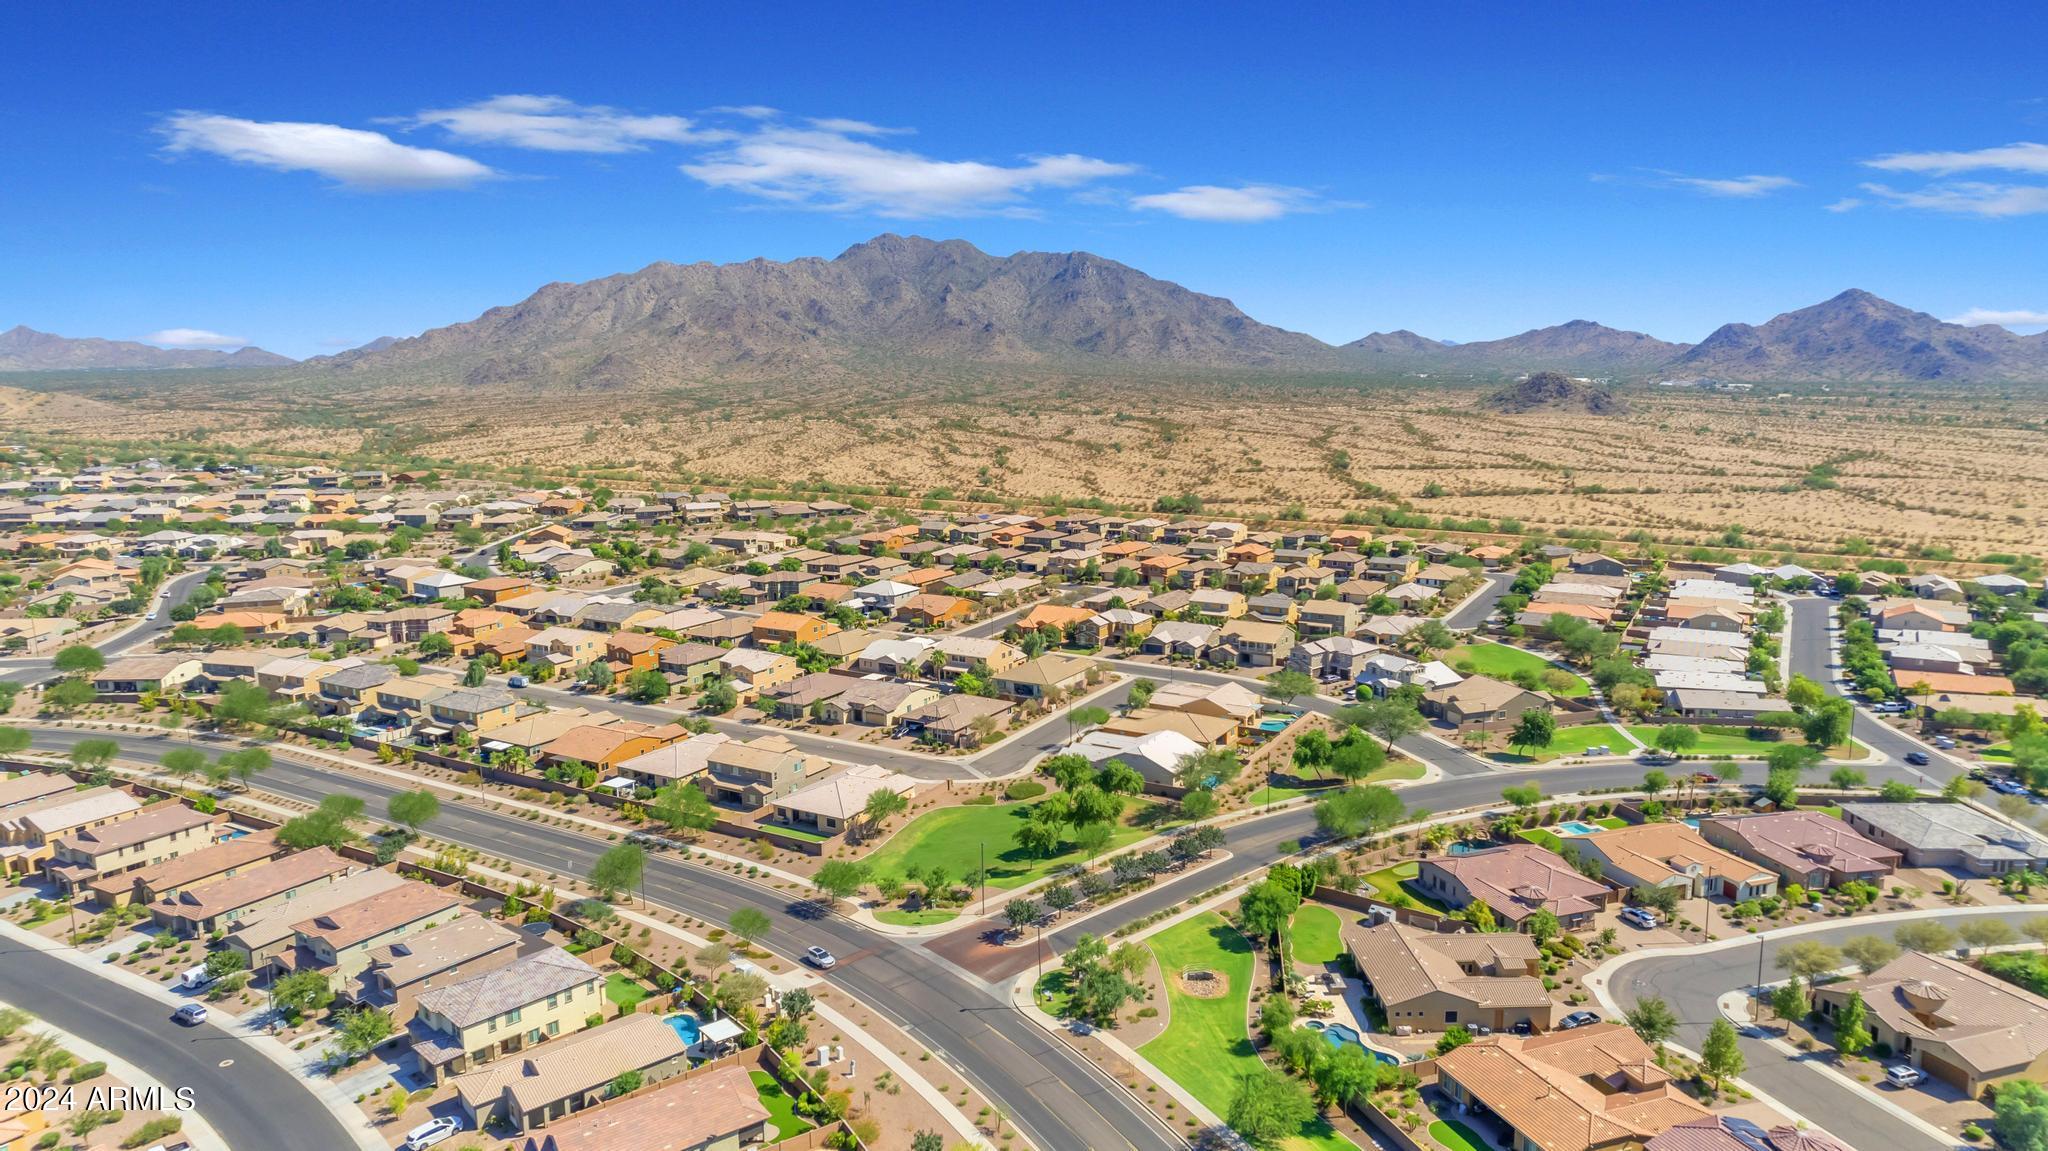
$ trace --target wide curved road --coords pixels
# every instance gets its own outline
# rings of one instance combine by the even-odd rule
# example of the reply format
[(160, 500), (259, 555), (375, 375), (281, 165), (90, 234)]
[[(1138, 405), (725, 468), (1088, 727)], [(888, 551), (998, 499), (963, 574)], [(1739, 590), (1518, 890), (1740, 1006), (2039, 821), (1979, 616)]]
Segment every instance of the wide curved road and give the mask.
[(291, 1072), (251, 1049), (244, 1041), (209, 1023), (185, 1028), (169, 1020), (169, 1009), (154, 999), (40, 951), (11, 941), (0, 941), (0, 999), (25, 1008), (57, 1028), (116, 1052), (169, 1089), (193, 1088), (195, 1108), (234, 1151), (304, 1147), (335, 1151), (359, 1146), (359, 1140)]

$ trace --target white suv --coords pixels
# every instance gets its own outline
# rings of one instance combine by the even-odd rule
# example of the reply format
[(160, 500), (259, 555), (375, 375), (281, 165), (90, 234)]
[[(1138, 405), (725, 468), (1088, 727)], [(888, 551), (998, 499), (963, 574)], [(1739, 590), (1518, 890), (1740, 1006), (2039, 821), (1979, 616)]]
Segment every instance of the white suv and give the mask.
[(1887, 1068), (1885, 1075), (1886, 1081), (1893, 1086), (1901, 1088), (1912, 1087), (1922, 1082), (1925, 1077), (1922, 1071), (1908, 1064), (1899, 1064)]
[(1655, 913), (1642, 907), (1627, 907), (1620, 912), (1618, 917), (1621, 921), (1643, 929), (1651, 929), (1659, 926), (1659, 921)]
[(462, 1130), (462, 1120), (453, 1116), (444, 1116), (422, 1124), (408, 1132), (402, 1145), (404, 1151), (422, 1151), (451, 1137)]

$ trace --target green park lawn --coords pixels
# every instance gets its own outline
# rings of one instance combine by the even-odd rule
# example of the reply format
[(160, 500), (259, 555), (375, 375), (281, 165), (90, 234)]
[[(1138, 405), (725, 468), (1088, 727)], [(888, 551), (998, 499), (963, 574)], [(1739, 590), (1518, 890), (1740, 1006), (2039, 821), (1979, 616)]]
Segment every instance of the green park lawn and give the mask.
[(1363, 883), (1382, 899), (1387, 899), (1396, 891), (1404, 892), (1412, 898), (1420, 908), (1441, 914), (1447, 913), (1447, 909), (1425, 896), (1413, 882), (1419, 873), (1419, 865), (1411, 860), (1361, 876)]
[(648, 996), (648, 987), (631, 977), (619, 972), (615, 972), (608, 976), (605, 991), (608, 999), (622, 1008), (632, 1010)]
[[(1276, 783), (1255, 789), (1248, 794), (1248, 802), (1255, 805), (1276, 804), (1299, 796), (1319, 794), (1346, 785), (1345, 781), (1334, 776), (1310, 781), (1300, 781), (1289, 775), (1283, 777), (1295, 781), (1285, 784)], [(1422, 762), (1397, 753), (1378, 769), (1360, 780), (1359, 784), (1377, 784), (1420, 779), (1426, 769)]]
[(1305, 963), (1320, 964), (1337, 961), (1343, 950), (1340, 934), (1342, 924), (1339, 916), (1329, 908), (1314, 904), (1307, 904), (1298, 909), (1291, 923), (1291, 939), (1295, 958)]
[[(940, 866), (957, 881), (973, 876), (986, 850), (989, 886), (1006, 889), (1025, 885), (1065, 865), (1084, 861), (1081, 851), (1068, 840), (1060, 853), (1046, 858), (1032, 858), (1014, 844), (1015, 831), (1026, 819), (1031, 803), (1015, 802), (940, 808), (918, 816), (867, 858), (874, 874), (906, 877), (909, 869)], [(1101, 854), (1106, 855), (1162, 830), (1162, 825), (1140, 818), (1159, 805), (1156, 801), (1133, 801)]]
[(810, 1130), (814, 1125), (794, 1114), (795, 1099), (765, 1070), (753, 1070), (749, 1074), (761, 1102), (767, 1109), (777, 1133), (774, 1141), (781, 1141)]
[[(1255, 967), (1251, 945), (1220, 915), (1206, 912), (1154, 936), (1148, 941), (1168, 982), (1169, 1025), (1162, 1034), (1139, 1049), (1140, 1054), (1217, 1114), (1227, 1114), (1240, 1077), (1261, 1067), (1246, 1023), (1249, 993)], [(1281, 1144), (1290, 1151), (1350, 1151), (1354, 1146), (1319, 1116)], [(1172, 981), (1177, 972), (1197, 968), (1218, 972), (1228, 983), (1228, 994), (1209, 1000), (1182, 994)]]
[[(1764, 758), (1775, 748), (1798, 740), (1795, 732), (1791, 740), (1759, 740), (1748, 738), (1745, 728), (1733, 727), (1702, 726), (1698, 728), (1699, 739), (1685, 754), (1694, 755)], [(1865, 745), (1852, 741), (1848, 744), (1829, 749), (1829, 759), (1860, 760), (1869, 754)], [(1629, 731), (1644, 743), (1654, 747), (1658, 725), (1631, 725)]]
[[(1539, 675), (1558, 666), (1539, 655), (1497, 643), (1483, 643), (1450, 649), (1438, 658), (1455, 669), (1463, 662), (1469, 662), (1479, 674), (1510, 681), (1517, 672), (1530, 671)], [(1572, 685), (1559, 694), (1580, 699), (1591, 694), (1591, 688), (1585, 679), (1564, 669), (1571, 678)]]
[(1491, 1151), (1492, 1145), (1483, 1137), (1461, 1122), (1440, 1120), (1430, 1124), (1429, 1135), (1448, 1151)]
[(1519, 763), (1546, 762), (1567, 756), (1582, 755), (1592, 746), (1607, 745), (1617, 755), (1631, 754), (1635, 749), (1620, 729), (1610, 724), (1588, 724), (1579, 726), (1558, 728), (1550, 745), (1542, 749), (1500, 750), (1487, 753), (1487, 758), (1499, 763)]
[(949, 908), (921, 908), (917, 910), (910, 910), (898, 907), (875, 911), (875, 918), (881, 923), (903, 927), (921, 927), (949, 922), (958, 916), (958, 910)]

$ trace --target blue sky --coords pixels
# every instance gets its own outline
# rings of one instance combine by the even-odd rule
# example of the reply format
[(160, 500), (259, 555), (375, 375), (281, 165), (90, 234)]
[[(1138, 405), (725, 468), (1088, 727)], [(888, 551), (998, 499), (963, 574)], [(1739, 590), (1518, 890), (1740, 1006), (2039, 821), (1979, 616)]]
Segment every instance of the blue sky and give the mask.
[(1236, 302), (1256, 318), (1337, 341), (1395, 327), (1465, 341), (1583, 317), (1685, 341), (1860, 287), (1946, 318), (2003, 314), (2020, 331), (2048, 322), (2048, 72), (2040, 67), (2048, 7), (1991, 4), (1962, 19), (1901, 5), (1309, 5), (754, 5), (728, 15), (695, 6), (499, 5), (72, 5), (19, 0), (0, 9), (0, 37), (15, 48), (0, 75), (0, 326), (194, 345), (241, 339), (300, 357), (468, 318), (553, 280), (584, 280), (655, 262), (827, 256), (883, 230), (963, 238), (991, 251), (1087, 249)]

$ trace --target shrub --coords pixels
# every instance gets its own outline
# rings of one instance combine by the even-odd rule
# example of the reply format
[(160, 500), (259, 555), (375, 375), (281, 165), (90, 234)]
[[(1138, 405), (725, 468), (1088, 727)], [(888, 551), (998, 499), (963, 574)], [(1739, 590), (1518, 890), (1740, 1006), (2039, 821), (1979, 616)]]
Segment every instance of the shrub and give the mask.
[(1033, 799), (1043, 795), (1046, 790), (1045, 785), (1035, 780), (1021, 779), (1011, 783), (1005, 790), (1005, 797), (1011, 800), (1024, 800)]
[(103, 1062), (96, 1061), (78, 1065), (69, 1071), (67, 1078), (70, 1083), (76, 1084), (100, 1077), (106, 1073), (107, 1065)]

